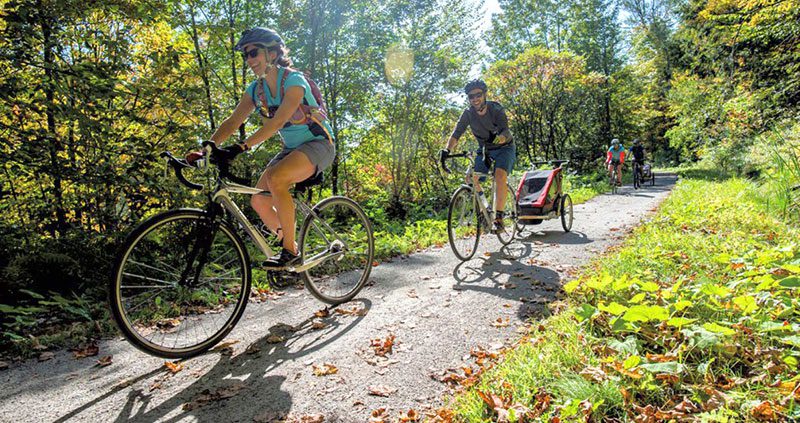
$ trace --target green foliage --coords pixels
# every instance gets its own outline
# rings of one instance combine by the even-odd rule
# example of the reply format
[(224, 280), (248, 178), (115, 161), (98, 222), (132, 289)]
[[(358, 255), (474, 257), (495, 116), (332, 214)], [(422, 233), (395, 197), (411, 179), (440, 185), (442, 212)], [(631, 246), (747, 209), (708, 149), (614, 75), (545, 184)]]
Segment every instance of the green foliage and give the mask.
[[(718, 181), (682, 180), (650, 224), (638, 228), (622, 247), (597, 260), (585, 274), (565, 286), (572, 307), (543, 323), (513, 350), (506, 353), (502, 362), (484, 374), (475, 387), (456, 397), (453, 405), (460, 416), (469, 421), (486, 421), (489, 414), (477, 391), (517, 397), (534, 407), (540, 403), (524, 393), (547, 392), (553, 396), (552, 404), (570, 404), (583, 401), (602, 405), (592, 412), (593, 420), (638, 417), (649, 404), (676, 418), (681, 416), (710, 422), (727, 415), (739, 421), (755, 416), (757, 406), (767, 401), (790, 417), (798, 412), (791, 395), (796, 386), (800, 345), (796, 333), (800, 326), (800, 251), (795, 241), (798, 234), (796, 226), (787, 226), (759, 200), (757, 183), (738, 179)], [(676, 407), (684, 399), (698, 407), (696, 412), (690, 412), (687, 405)], [(565, 408), (546, 408), (550, 416)], [(539, 367), (554, 365), (553, 369), (539, 373)], [(525, 375), (524, 382), (506, 384)]]

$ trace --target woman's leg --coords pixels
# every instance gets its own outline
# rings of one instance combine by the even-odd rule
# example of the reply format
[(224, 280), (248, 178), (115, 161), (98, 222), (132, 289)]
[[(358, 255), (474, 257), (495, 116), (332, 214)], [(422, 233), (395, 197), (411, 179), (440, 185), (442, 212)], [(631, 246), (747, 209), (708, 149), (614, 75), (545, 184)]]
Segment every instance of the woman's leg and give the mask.
[[(279, 232), (281, 226), (274, 206), (274, 202), (272, 196), (260, 195), (253, 195), (251, 198), (251, 205), (257, 213), (266, 227), (274, 233), (277, 233), (279, 238), (283, 236)], [(264, 190), (269, 190), (269, 186), (267, 180), (267, 173), (265, 169), (255, 187)]]
[(266, 178), (272, 197), (278, 220), (283, 230), (283, 247), (295, 254), (299, 253), (295, 244), (295, 207), (289, 190), (292, 184), (305, 180), (314, 174), (316, 167), (305, 154), (299, 151), (293, 151), (275, 165), (268, 168), (265, 172)]

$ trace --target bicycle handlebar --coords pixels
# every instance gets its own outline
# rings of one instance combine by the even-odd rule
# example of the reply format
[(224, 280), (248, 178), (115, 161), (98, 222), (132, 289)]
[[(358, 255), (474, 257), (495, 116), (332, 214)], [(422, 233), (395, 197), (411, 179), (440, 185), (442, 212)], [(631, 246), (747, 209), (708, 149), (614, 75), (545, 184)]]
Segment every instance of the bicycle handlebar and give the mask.
[(445, 157), (441, 157), (440, 159), (440, 163), (444, 171), (449, 174), (452, 171), (447, 167), (446, 162), (446, 160), (449, 159), (463, 157), (468, 157), (469, 154), (465, 152), (461, 153), (453, 154), (449, 154)]
[[(219, 158), (219, 149), (212, 141), (205, 141), (201, 144), (205, 151), (205, 156), (211, 163), (216, 165), (220, 172), (220, 177), (227, 179), (237, 184), (249, 186), (250, 180), (246, 178), (238, 177), (230, 172), (230, 162)], [(177, 158), (168, 151), (164, 151), (159, 156), (167, 159), (167, 165), (173, 168), (176, 176), (181, 183), (191, 189), (198, 190), (202, 190), (204, 185), (191, 182), (183, 175), (183, 169), (191, 167), (198, 168), (197, 162), (191, 163), (184, 159)]]
[(210, 163), (216, 164), (220, 172), (220, 176), (237, 184), (249, 186), (250, 184), (250, 179), (241, 177), (232, 174), (229, 169), (231, 161), (218, 158), (220, 150), (213, 141), (204, 141), (201, 145), (205, 148), (207, 152), (210, 152)]

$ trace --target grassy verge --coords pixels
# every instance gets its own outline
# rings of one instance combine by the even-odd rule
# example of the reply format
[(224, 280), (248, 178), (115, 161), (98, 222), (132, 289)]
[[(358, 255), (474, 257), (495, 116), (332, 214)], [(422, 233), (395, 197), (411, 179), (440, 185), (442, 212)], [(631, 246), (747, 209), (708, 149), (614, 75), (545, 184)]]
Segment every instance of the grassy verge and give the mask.
[(772, 421), (800, 419), (798, 361), (800, 357), (800, 295), (800, 249), (796, 244), (797, 231), (769, 213), (757, 199), (755, 184), (742, 180), (715, 181), (707, 174), (700, 180), (683, 180), (662, 206), (652, 222), (637, 229), (622, 246), (596, 261), (580, 278), (566, 285), (569, 307), (543, 323), (492, 368), (485, 371), (479, 382), (453, 399), (452, 408), (465, 421), (489, 421), (503, 413), (509, 421), (529, 421), (557, 417), (563, 421), (582, 421), (590, 417), (596, 421), (636, 420), (641, 421)]

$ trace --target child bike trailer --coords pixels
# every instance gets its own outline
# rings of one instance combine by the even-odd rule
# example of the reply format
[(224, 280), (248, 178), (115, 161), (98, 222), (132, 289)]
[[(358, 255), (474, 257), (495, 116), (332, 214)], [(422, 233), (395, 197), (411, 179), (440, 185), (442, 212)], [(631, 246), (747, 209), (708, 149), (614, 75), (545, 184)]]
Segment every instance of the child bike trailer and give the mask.
[(540, 170), (532, 169), (525, 172), (519, 183), (516, 194), (518, 214), (518, 224), (523, 225), (539, 225), (545, 220), (561, 217), (563, 229), (567, 232), (571, 231), (572, 221), (572, 201), (568, 194), (563, 194), (562, 181), (563, 171), (562, 164), (569, 162), (565, 160), (554, 160), (542, 162), (536, 162), (532, 165), (553, 164), (556, 168), (548, 170)]

